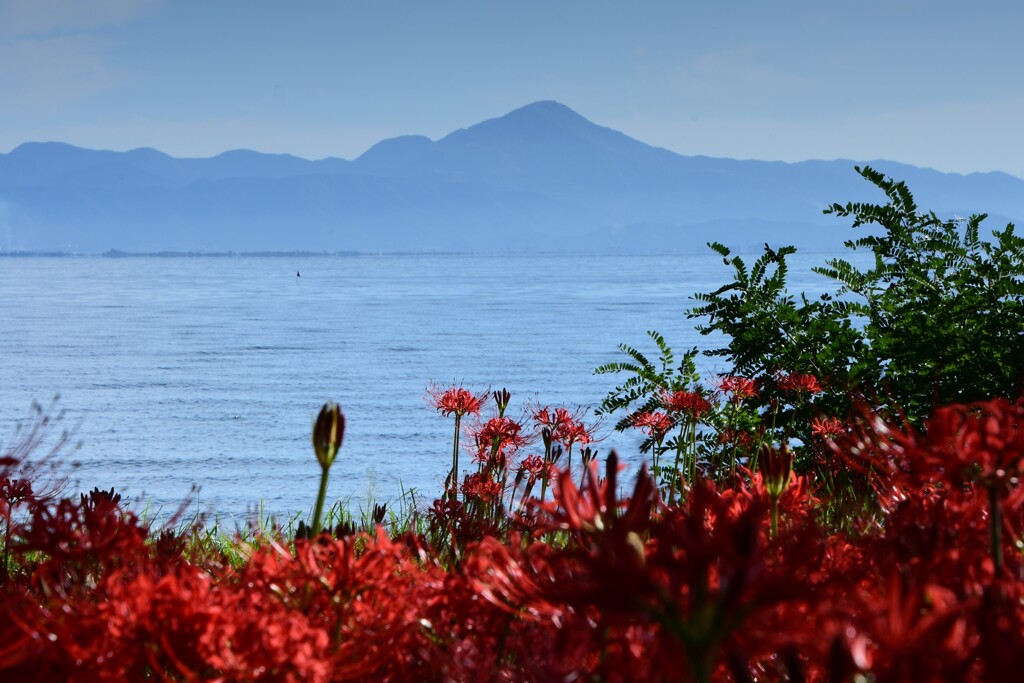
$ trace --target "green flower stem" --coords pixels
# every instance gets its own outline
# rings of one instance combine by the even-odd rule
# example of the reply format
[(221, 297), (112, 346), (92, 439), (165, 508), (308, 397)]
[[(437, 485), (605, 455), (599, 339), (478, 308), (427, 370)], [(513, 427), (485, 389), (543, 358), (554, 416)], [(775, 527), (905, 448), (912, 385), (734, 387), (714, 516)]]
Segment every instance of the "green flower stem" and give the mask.
[[(750, 472), (757, 472), (758, 459), (761, 448), (764, 443), (764, 435), (762, 431), (758, 444), (751, 457)], [(779, 407), (777, 403), (772, 414), (772, 424), (771, 429), (772, 439), (774, 439), (774, 435)]]
[(680, 431), (677, 438), (676, 453), (672, 477), (670, 484), (669, 501), (669, 505), (674, 504), (675, 500), (676, 483), (680, 476), (680, 460), (682, 453), (685, 437), (686, 424), (685, 422), (680, 425)]
[(697, 420), (695, 416), (692, 422), (690, 429), (690, 456), (691, 470), (689, 479), (691, 483), (696, 480), (697, 468), (697, 461), (698, 457), (697, 450)]
[(777, 539), (778, 533), (778, 523), (779, 511), (778, 509), (779, 497), (775, 496), (771, 496), (771, 508), (770, 531), (770, 537), (773, 541)]
[[(734, 440), (729, 444), (730, 448), (730, 477), (735, 478), (737, 472), (736, 467), (736, 452), (737, 448)], [(733, 405), (729, 417), (727, 424), (727, 430), (732, 430), (734, 427), (739, 408), (739, 401), (733, 401)]]
[(453, 443), (452, 466), (450, 477), (450, 487), (449, 491), (450, 499), (454, 501), (457, 499), (458, 485), (458, 470), (459, 448), (461, 417), (460, 413), (455, 413), (455, 422)]
[(329, 466), (327, 467), (322, 467), (322, 471), (318, 495), (315, 507), (312, 528), (312, 536), (315, 537), (319, 535), (321, 531), (321, 520), (324, 503), (326, 498), (329, 473)]
[(997, 575), (1001, 574), (1003, 569), (1003, 556), (1001, 536), (1001, 531), (1002, 523), (997, 490), (995, 486), (989, 486), (988, 491), (990, 514), (990, 542), (995, 571)]
[(541, 478), (541, 486), (540, 503), (543, 503), (546, 496), (546, 492), (548, 487), (548, 466), (551, 462), (552, 452), (552, 445), (550, 441), (545, 438), (545, 445), (544, 462), (545, 466)]

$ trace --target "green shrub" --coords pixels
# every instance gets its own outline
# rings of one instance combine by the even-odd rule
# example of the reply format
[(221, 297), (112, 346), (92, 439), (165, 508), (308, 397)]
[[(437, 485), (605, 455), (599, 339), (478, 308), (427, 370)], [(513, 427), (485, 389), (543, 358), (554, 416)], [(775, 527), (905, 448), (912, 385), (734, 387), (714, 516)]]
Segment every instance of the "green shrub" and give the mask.
[(850, 250), (870, 250), (874, 256), (872, 266), (862, 271), (844, 259), (833, 259), (814, 271), (842, 284), (838, 295), (796, 299), (786, 291), (786, 258), (795, 248), (769, 249), (749, 268), (720, 244), (709, 245), (734, 267), (734, 280), (713, 292), (695, 295), (700, 304), (689, 317), (707, 319), (699, 329), (703, 334), (724, 333), (727, 343), (709, 354), (726, 359), (737, 375), (756, 376), (782, 371), (814, 374), (826, 383), (826, 391), (815, 404), (818, 409), (834, 415), (846, 414), (851, 392), (877, 393), (880, 406), (901, 409), (915, 422), (940, 404), (977, 401), (992, 396), (1013, 397), (1020, 392), (1024, 375), (1024, 240), (1016, 235), (1012, 224), (985, 241), (979, 235), (983, 215), (942, 220), (934, 212), (921, 213), (905, 184), (886, 177), (870, 168), (856, 170), (885, 193), (887, 204), (853, 203), (832, 205), (825, 213), (853, 220), (853, 227), (874, 226), (880, 229), (844, 244)]

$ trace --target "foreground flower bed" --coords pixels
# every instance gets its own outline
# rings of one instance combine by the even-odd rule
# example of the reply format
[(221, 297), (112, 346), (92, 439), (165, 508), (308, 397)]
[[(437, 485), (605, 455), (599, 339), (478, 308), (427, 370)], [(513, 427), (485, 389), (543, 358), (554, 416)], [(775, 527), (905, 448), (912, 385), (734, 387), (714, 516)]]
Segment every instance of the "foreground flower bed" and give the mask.
[(238, 681), (583, 681), (1002, 681), (1015, 680), (1024, 666), (1024, 586), (1020, 548), (1024, 491), (1018, 484), (1024, 464), (1024, 402), (999, 400), (942, 408), (920, 429), (875, 416), (865, 407), (830, 444), (827, 461), (836, 476), (859, 477), (874, 491), (875, 513), (840, 528), (820, 521), (831, 500), (819, 484), (790, 470), (788, 452), (765, 448), (758, 473), (740, 470), (719, 485), (702, 477), (681, 484), (672, 505), (646, 469), (633, 476), (620, 471), (614, 453), (570, 477), (566, 470), (552, 480), (553, 500), (532, 497), (510, 512), (504, 505), (474, 506), (472, 498), (445, 496), (434, 509), (460, 508), (461, 526), (432, 511), (424, 533), (344, 532), (291, 541), (279, 535), (237, 545), (235, 557), (190, 540), (189, 531), (151, 533), (111, 492), (96, 491), (77, 500), (33, 494), (17, 449), (0, 461), (0, 509), (4, 522), (0, 675), (3, 680), (68, 681), (201, 680)]

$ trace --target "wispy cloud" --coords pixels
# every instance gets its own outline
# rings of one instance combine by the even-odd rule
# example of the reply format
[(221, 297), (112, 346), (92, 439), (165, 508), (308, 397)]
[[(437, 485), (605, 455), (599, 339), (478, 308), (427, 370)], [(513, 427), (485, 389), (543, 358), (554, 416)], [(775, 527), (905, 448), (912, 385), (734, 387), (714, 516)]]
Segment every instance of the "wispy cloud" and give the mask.
[(0, 69), (0, 93), (4, 94), (9, 116), (14, 113), (33, 114), (94, 93), (105, 91), (123, 81), (125, 74), (117, 68), (107, 63), (97, 49), (96, 42), (88, 37), (72, 36), (61, 36), (42, 40), (16, 41), (0, 45), (0, 63), (16, 67)]
[(799, 88), (807, 85), (807, 79), (794, 73), (785, 71), (780, 68), (777, 60), (771, 58), (770, 51), (753, 45), (744, 45), (728, 49), (719, 49), (702, 53), (692, 60), (687, 66), (693, 77), (709, 83), (720, 83), (725, 82), (735, 87), (778, 88)]
[(99, 33), (105, 28), (129, 23), (156, 5), (155, 0), (0, 0), (0, 92), (5, 102), (4, 117), (10, 119), (52, 113), (53, 108), (89, 95), (114, 88), (131, 77), (132, 72), (111, 62), (108, 56), (111, 40)]
[(157, 0), (0, 0), (0, 39), (23, 39), (42, 38), (56, 34), (76, 33), (94, 30), (102, 27), (127, 23), (137, 18), (158, 4)]

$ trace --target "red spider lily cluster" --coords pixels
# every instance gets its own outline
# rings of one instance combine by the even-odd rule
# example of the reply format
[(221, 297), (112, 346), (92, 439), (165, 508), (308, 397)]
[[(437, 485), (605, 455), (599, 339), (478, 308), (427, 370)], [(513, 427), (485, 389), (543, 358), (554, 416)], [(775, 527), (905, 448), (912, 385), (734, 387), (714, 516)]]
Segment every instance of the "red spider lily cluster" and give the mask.
[(755, 397), (759, 395), (756, 385), (755, 380), (733, 375), (722, 377), (718, 385), (719, 390), (730, 394), (732, 400), (739, 402), (745, 399)]
[(816, 376), (808, 374), (790, 373), (781, 373), (776, 378), (779, 387), (782, 391), (798, 394), (815, 394), (820, 393), (824, 390)]
[(815, 417), (810, 421), (811, 432), (813, 435), (827, 440), (831, 440), (845, 433), (845, 427), (842, 421), (834, 417)]
[[(632, 411), (615, 426), (620, 430), (635, 428), (641, 430), (646, 437), (641, 446), (642, 451), (650, 453), (652, 473), (671, 503), (680, 486), (700, 476), (714, 479), (720, 486), (743, 469), (758, 472), (758, 457), (763, 446), (775, 444), (785, 445), (793, 439), (802, 444), (827, 441), (847, 433), (843, 420), (822, 414), (830, 408), (816, 405), (824, 386), (815, 375), (776, 371), (755, 378), (732, 375), (720, 376), (707, 387), (690, 378), (680, 389), (677, 385), (654, 387), (645, 395), (617, 389), (618, 395), (612, 405)], [(666, 454), (675, 456), (670, 466)]]
[(486, 397), (482, 398), (475, 395), (470, 391), (460, 386), (445, 388), (438, 386), (430, 386), (427, 391), (427, 395), (430, 401), (440, 414), (447, 416), (461, 416), (478, 414), (486, 401)]
[(583, 420), (583, 411), (579, 410), (572, 412), (564, 407), (540, 406), (531, 411), (533, 420), (539, 428), (548, 430), (550, 439), (560, 444), (565, 448), (571, 450), (574, 445), (584, 446), (594, 442), (593, 429), (585, 424)]
[(681, 390), (673, 392), (666, 392), (662, 397), (662, 404), (668, 412), (684, 414), (694, 419), (698, 419), (712, 409), (712, 404), (703, 396), (699, 393), (694, 391)]
[(655, 438), (659, 436), (664, 436), (674, 425), (672, 420), (667, 414), (657, 411), (652, 412), (642, 412), (637, 414), (632, 417), (632, 425), (640, 429), (646, 434)]
[[(265, 538), (237, 557), (194, 541), (191, 530), (157, 533), (124, 507), (115, 491), (97, 491), (74, 498), (37, 493), (23, 449), (0, 455), (0, 521), (3, 543), (0, 571), (0, 681), (656, 681), (984, 682), (1017, 680), (1024, 668), (1024, 499), (1024, 399), (942, 407), (920, 425), (876, 414), (869, 405), (813, 448), (831, 474), (862, 477), (876, 504), (846, 526), (824, 522), (836, 493), (823, 484), (827, 473), (798, 467), (792, 449), (764, 443), (756, 470), (739, 467), (736, 475), (717, 482), (698, 473), (669, 501), (646, 467), (629, 474), (612, 454), (554, 478), (561, 447), (573, 443), (564, 427), (582, 416), (546, 408), (521, 421), (507, 416), (508, 396), (496, 402), (499, 412), (471, 428), (486, 456), (426, 513), (426, 532), (373, 530), (305, 539)], [(544, 444), (544, 452), (521, 455), (531, 443)], [(537, 482), (550, 486), (551, 497), (535, 494)]]

